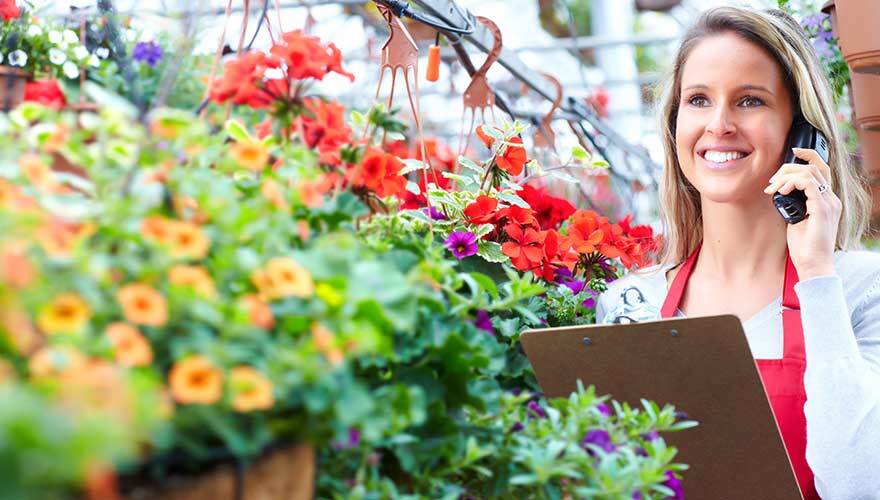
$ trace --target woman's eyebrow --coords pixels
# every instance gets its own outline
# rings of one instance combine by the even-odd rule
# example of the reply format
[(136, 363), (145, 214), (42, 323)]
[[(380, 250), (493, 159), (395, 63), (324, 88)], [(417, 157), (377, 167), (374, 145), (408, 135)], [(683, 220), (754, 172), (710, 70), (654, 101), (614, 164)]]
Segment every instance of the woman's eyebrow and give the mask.
[[(744, 90), (756, 90), (765, 92), (771, 95), (776, 95), (771, 90), (766, 87), (760, 85), (750, 84), (745, 84), (736, 88), (737, 91)], [(684, 88), (683, 91), (695, 89), (709, 89), (708, 85), (702, 84), (695, 84)]]

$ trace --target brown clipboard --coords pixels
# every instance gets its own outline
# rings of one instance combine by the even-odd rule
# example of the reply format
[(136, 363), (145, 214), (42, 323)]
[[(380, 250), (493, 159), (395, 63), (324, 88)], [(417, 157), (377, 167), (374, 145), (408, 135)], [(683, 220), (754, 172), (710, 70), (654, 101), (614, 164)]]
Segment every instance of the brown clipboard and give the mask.
[(594, 385), (598, 394), (608, 394), (614, 399), (641, 409), (640, 399), (648, 399), (660, 405), (671, 404), (700, 424), (696, 427), (663, 435), (664, 440), (679, 450), (674, 462), (689, 464), (690, 469), (683, 473), (683, 485), (686, 499), (803, 500), (740, 320), (734, 315), (723, 315), (616, 325), (591, 325), (530, 330), (523, 333), (520, 340), (546, 397), (566, 397), (575, 390), (579, 378), (585, 386)]

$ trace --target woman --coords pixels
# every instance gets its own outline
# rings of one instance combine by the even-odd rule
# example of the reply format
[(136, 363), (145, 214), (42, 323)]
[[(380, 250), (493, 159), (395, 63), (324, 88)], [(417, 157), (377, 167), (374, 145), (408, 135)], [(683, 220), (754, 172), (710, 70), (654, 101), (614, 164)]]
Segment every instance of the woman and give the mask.
[[(741, 319), (805, 499), (880, 498), (880, 254), (856, 250), (866, 226), (868, 199), (863, 185), (844, 153), (828, 84), (807, 39), (794, 19), (779, 11), (760, 12), (726, 7), (707, 11), (683, 39), (663, 101), (662, 116), (666, 155), (661, 200), (666, 239), (659, 266), (618, 279), (599, 299), (597, 317), (601, 322), (612, 323), (621, 309), (621, 291), (637, 288), (647, 303), (661, 311), (661, 317), (735, 314)], [(827, 164), (814, 150), (794, 150), (795, 155), (809, 164), (783, 164), (788, 130), (799, 115), (826, 135), (831, 149)], [(808, 218), (796, 224), (786, 224), (771, 201), (773, 192), (787, 194), (796, 188), (806, 192)]]

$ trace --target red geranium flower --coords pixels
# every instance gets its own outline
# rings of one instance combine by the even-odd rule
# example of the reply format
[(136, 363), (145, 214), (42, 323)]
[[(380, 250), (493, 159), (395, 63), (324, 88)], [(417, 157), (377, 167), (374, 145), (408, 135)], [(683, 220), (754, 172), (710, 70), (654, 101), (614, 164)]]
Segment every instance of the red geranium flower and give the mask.
[(494, 198), (484, 195), (480, 195), (474, 202), (470, 204), (464, 209), (464, 213), (472, 224), (484, 224), (492, 222), (495, 217), (495, 211), (498, 205), (498, 200)]
[(2, 17), (4, 21), (9, 21), (16, 18), (20, 17), (20, 8), (16, 4), (14, 0), (0, 0), (0, 17)]
[(541, 229), (544, 230), (556, 228), (561, 223), (569, 218), (575, 211), (575, 207), (569, 202), (563, 198), (554, 197), (548, 194), (545, 188), (528, 185), (524, 185), (522, 190), (518, 194), (523, 200), (527, 202), (534, 212)]
[(502, 252), (510, 258), (513, 265), (520, 270), (528, 270), (534, 268), (542, 261), (544, 253), (542, 243), (542, 237), (534, 228), (527, 228), (524, 230), (517, 224), (508, 224), (504, 229), (511, 240), (502, 244)]
[(496, 217), (496, 222), (499, 223), (506, 222), (515, 223), (521, 226), (537, 226), (537, 222), (533, 210), (514, 205), (498, 210)]
[(353, 81), (354, 75), (345, 71), (341, 65), (341, 51), (333, 44), (323, 45), (318, 37), (305, 34), (302, 30), (295, 30), (283, 34), (280, 42), (275, 44), (270, 50), (271, 54), (279, 58), (285, 62), (288, 77), (299, 80), (309, 78), (322, 80), (327, 73), (334, 72), (347, 77)]
[(300, 117), (303, 134), (303, 141), (311, 148), (316, 149), (319, 153), (321, 163), (327, 165), (337, 165), (341, 162), (339, 151), (342, 146), (349, 142), (351, 130), (346, 124), (344, 118), (344, 107), (336, 101), (326, 101), (316, 98), (306, 98), (305, 106), (312, 116), (304, 115)]
[(274, 92), (284, 90), (280, 83), (274, 83), (269, 87), (265, 87), (263, 80), (266, 70), (270, 68), (276, 68), (280, 65), (277, 59), (260, 52), (247, 52), (226, 63), (223, 76), (213, 82), (210, 93), (210, 98), (217, 103), (223, 103), (231, 100), (235, 105), (248, 105), (255, 108), (268, 107), (277, 96)]
[(513, 137), (508, 140), (503, 154), (496, 156), (495, 161), (499, 168), (506, 171), (512, 176), (516, 176), (521, 173), (527, 160), (526, 152), (521, 139), (518, 137)]
[(25, 83), (24, 98), (25, 101), (40, 103), (57, 110), (64, 108), (67, 104), (65, 96), (56, 80), (52, 79), (42, 79)]

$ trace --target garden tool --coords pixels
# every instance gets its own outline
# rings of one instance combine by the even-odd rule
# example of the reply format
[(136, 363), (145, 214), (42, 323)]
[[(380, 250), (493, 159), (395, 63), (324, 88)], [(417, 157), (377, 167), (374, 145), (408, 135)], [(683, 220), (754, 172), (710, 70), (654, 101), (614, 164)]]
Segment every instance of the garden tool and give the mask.
[(535, 148), (550, 148), (554, 153), (556, 152), (555, 143), (555, 134), (551, 126), (555, 112), (559, 107), (561, 103), (563, 94), (563, 89), (559, 81), (550, 74), (542, 73), (545, 78), (550, 81), (556, 90), (556, 94), (550, 110), (541, 120), (538, 124), (534, 139)]
[[(476, 20), (486, 26), (492, 34), (494, 39), (493, 46), (482, 66), (473, 74), (470, 82), (463, 95), (463, 102), (464, 106), (461, 123), (462, 127), (459, 140), (458, 155), (463, 154), (466, 149), (473, 131), (478, 107), (481, 113), (481, 121), (485, 124), (485, 110), (489, 108), (494, 124), (496, 121), (494, 113), (495, 97), (494, 93), (489, 86), (486, 74), (489, 68), (499, 57), (503, 46), (501, 31), (493, 21), (483, 16), (476, 16)], [(463, 128), (468, 110), (472, 111), (470, 123), (467, 129)]]

